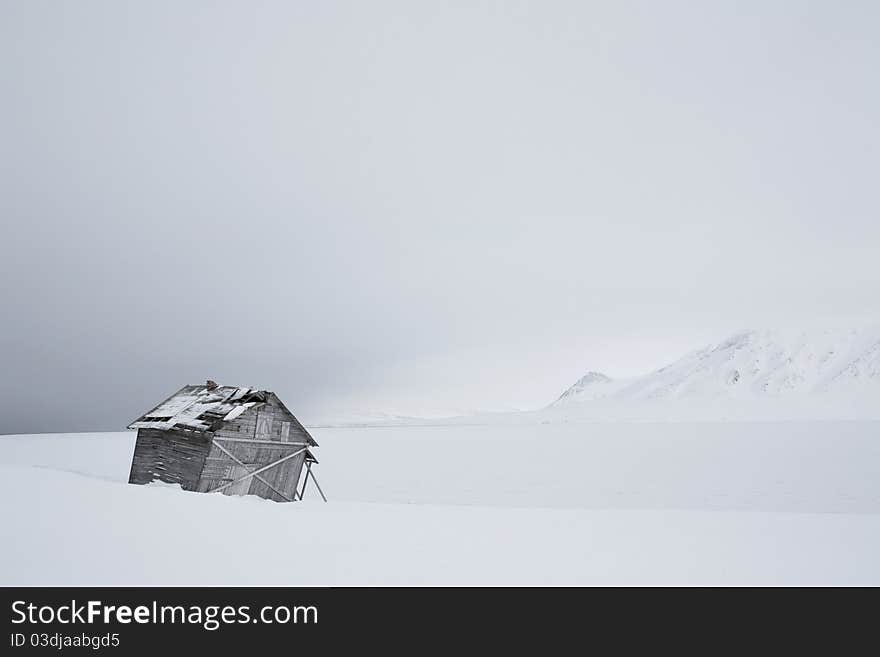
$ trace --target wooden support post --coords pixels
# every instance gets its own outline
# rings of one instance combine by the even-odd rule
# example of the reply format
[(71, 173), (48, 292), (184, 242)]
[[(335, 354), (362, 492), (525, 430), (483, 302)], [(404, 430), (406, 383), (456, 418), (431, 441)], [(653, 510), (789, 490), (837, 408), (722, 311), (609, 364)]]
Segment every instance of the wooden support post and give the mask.
[(307, 470), (307, 475), (311, 477), (315, 484), (324, 502), (326, 503), (327, 499), (323, 492), (314, 475), (309, 467)]
[(309, 474), (311, 466), (311, 462), (309, 462), (305, 465), (307, 470), (300, 493), (300, 500), (302, 500), (305, 492), (309, 477)]

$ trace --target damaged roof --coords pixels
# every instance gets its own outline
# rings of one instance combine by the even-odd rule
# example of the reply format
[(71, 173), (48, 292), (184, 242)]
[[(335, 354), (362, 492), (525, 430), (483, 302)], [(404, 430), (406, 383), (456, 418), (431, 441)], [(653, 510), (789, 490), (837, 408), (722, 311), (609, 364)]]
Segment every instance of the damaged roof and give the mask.
[[(186, 385), (154, 408), (130, 424), (129, 429), (149, 428), (162, 430), (179, 429), (186, 429), (198, 431), (216, 431), (223, 423), (233, 420), (251, 408), (266, 403), (273, 394), (268, 391), (243, 387), (208, 385)], [(317, 445), (310, 436), (310, 444)]]

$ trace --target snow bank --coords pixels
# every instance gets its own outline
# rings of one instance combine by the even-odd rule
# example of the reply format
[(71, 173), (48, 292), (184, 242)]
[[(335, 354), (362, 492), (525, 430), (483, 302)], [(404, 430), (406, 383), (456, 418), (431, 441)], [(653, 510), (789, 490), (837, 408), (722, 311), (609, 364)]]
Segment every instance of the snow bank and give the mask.
[(267, 584), (286, 585), (401, 584), (880, 584), (880, 485), (875, 470), (880, 458), (880, 422), (643, 424), (639, 423), (405, 427), (315, 430), (323, 451), (317, 473), (331, 501), (278, 504), (258, 499), (187, 493), (170, 487), (126, 485), (134, 433), (0, 436), (0, 488), (3, 522), (0, 526), (0, 583), (7, 585), (96, 584)]
[(725, 513), (670, 511), (599, 511), (341, 503), (276, 504), (265, 500), (177, 492), (163, 488), (129, 486), (71, 474), (18, 466), (3, 466), (0, 490), (5, 504), (2, 534), (2, 584), (11, 585), (261, 584), (265, 585), (468, 584), (880, 584), (880, 515)]

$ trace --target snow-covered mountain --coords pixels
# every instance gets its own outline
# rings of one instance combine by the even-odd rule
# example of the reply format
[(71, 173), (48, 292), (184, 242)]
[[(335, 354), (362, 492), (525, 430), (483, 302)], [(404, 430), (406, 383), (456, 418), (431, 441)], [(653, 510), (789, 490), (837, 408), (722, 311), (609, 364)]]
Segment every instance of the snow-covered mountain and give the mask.
[(880, 406), (880, 326), (868, 330), (818, 331), (789, 335), (769, 330), (740, 332), (714, 345), (695, 351), (660, 369), (643, 376), (616, 380), (596, 372), (590, 372), (563, 393), (549, 408), (563, 408), (582, 405), (599, 400), (614, 401), (764, 399), (810, 396), (823, 393), (834, 393), (838, 396), (856, 396), (875, 395)]
[(572, 401), (581, 402), (605, 398), (621, 389), (629, 380), (615, 380), (600, 372), (590, 371), (562, 394), (554, 404), (565, 404)]

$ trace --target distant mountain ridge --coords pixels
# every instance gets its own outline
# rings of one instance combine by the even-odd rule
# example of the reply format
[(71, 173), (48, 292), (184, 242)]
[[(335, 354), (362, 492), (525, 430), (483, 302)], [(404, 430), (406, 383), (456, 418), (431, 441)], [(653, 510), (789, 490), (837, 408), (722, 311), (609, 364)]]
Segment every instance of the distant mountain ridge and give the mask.
[(577, 406), (600, 400), (619, 401), (638, 401), (684, 399), (748, 399), (796, 396), (835, 391), (845, 394), (849, 392), (877, 392), (880, 405), (880, 326), (865, 330), (805, 331), (794, 335), (768, 330), (750, 330), (737, 333), (718, 343), (690, 353), (668, 365), (646, 375), (624, 379), (614, 379), (598, 372), (589, 372), (563, 393), (549, 408)]

